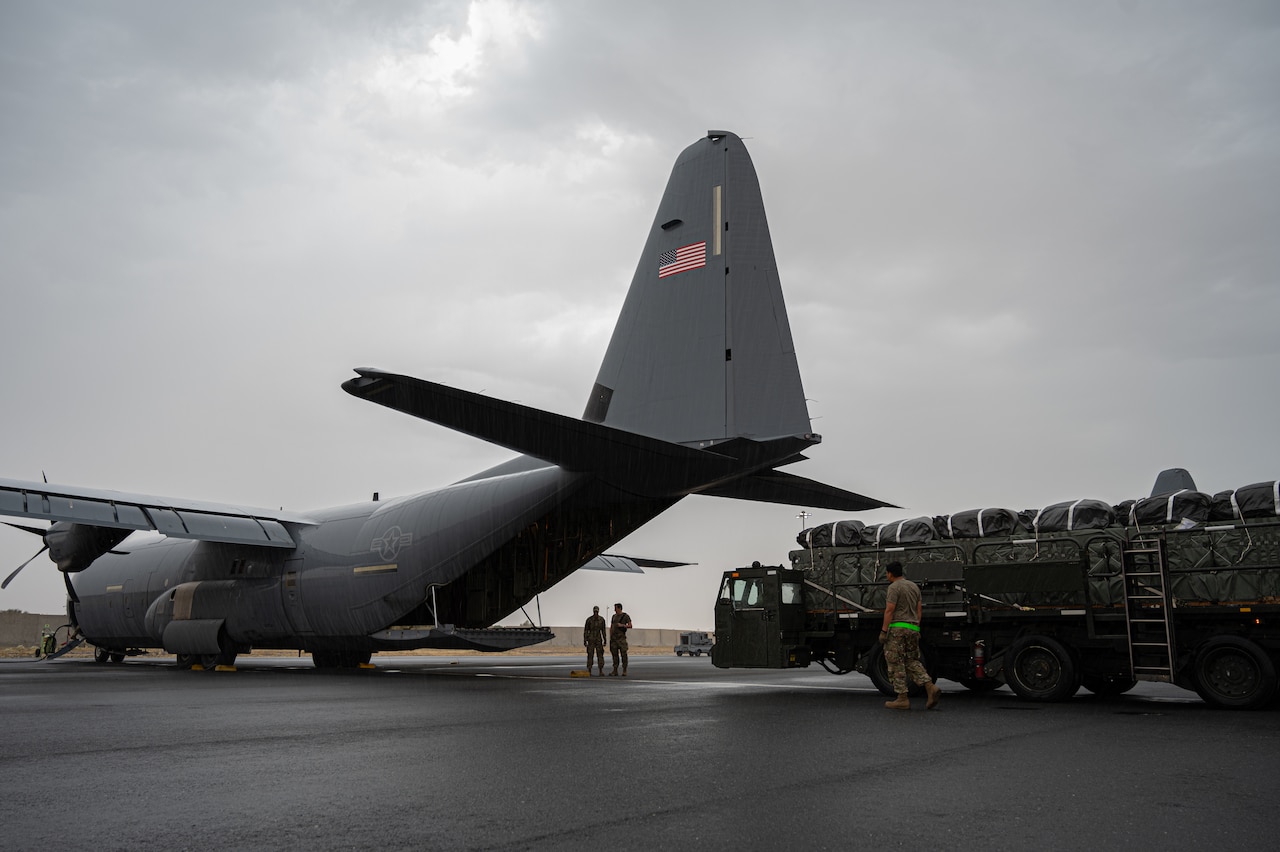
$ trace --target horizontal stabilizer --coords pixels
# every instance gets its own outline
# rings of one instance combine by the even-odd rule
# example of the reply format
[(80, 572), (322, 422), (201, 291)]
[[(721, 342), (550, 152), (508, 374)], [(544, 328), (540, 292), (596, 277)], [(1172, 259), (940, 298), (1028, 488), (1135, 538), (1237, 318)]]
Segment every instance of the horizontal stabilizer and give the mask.
[(900, 508), (894, 505), (815, 481), (778, 471), (770, 470), (749, 475), (734, 481), (695, 492), (704, 495), (843, 511), (861, 511), (882, 508)]
[(410, 377), (364, 368), (355, 370), (359, 376), (342, 384), (347, 393), (573, 471), (590, 473), (624, 490), (649, 496), (682, 496), (692, 493), (849, 511), (893, 505), (814, 481), (771, 470), (774, 466), (803, 458), (798, 450), (821, 441), (820, 435), (807, 434), (761, 441), (738, 437), (698, 449)]
[(743, 472), (741, 460), (712, 451), (692, 448), (419, 379), (368, 369), (358, 369), (359, 378), (346, 381), (342, 388), (353, 395), (576, 472), (590, 472), (615, 485), (647, 495), (682, 495), (704, 484), (730, 478)]
[(168, 537), (292, 549), (296, 544), (284, 523), (311, 525), (315, 522), (296, 514), (197, 501), (192, 501), (52, 484), (0, 479), (0, 514), (53, 522), (62, 521), (98, 527), (160, 532)]

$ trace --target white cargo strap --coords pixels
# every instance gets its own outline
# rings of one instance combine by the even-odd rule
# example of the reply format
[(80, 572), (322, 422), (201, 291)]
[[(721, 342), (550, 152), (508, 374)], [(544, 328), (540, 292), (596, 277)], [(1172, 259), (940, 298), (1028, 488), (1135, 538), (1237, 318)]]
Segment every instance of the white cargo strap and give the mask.
[(1179, 495), (1188, 491), (1188, 489), (1181, 489), (1167, 496), (1166, 514), (1165, 523), (1173, 523), (1174, 504), (1175, 498)]
[(983, 516), (985, 509), (979, 509), (977, 514), (978, 530), (978, 534), (980, 538), (985, 537), (984, 529)]
[(1075, 509), (1080, 503), (1085, 502), (1083, 498), (1072, 503), (1072, 504), (1068, 511), (1067, 531), (1074, 531), (1074, 513)]
[(1278, 480), (1273, 483), (1273, 507), (1277, 516), (1280, 516), (1280, 480)]

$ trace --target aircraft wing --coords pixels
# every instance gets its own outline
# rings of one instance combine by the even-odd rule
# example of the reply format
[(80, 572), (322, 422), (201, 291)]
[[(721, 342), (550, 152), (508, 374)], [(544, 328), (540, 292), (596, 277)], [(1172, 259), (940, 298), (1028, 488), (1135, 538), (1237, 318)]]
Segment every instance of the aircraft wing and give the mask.
[(154, 530), (169, 537), (292, 549), (297, 545), (286, 524), (315, 525), (315, 521), (298, 514), (213, 503), (150, 496), (45, 483), (0, 479), (0, 515), (53, 522), (64, 521), (92, 526), (136, 530)]
[(690, 565), (694, 563), (660, 560), (641, 557), (630, 557), (607, 554), (602, 554), (581, 566), (581, 569), (635, 573), (644, 573), (643, 568), (651, 568), (658, 569)]

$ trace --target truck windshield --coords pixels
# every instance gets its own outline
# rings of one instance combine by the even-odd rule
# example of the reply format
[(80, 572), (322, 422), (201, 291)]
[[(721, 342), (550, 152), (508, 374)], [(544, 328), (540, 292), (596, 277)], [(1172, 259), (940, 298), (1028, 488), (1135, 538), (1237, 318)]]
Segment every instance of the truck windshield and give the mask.
[(722, 597), (731, 597), (734, 606), (758, 606), (762, 599), (762, 581), (758, 579), (751, 579), (735, 578), (727, 581), (725, 590), (730, 594), (722, 594)]

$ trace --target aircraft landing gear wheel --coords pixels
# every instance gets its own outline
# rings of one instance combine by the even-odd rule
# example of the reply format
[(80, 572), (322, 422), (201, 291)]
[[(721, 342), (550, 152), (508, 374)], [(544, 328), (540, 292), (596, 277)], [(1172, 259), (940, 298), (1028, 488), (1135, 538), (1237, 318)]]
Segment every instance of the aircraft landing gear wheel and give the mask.
[(207, 671), (213, 671), (219, 666), (233, 667), (237, 655), (233, 652), (223, 651), (216, 654), (205, 654), (193, 656), (193, 660), (198, 661), (203, 668)]
[(107, 649), (100, 647), (95, 647), (94, 652), (94, 661), (100, 664), (104, 664), (108, 662), (110, 658), (110, 653)]
[(1235, 709), (1256, 709), (1266, 705), (1277, 690), (1277, 676), (1274, 664), (1264, 651), (1250, 640), (1235, 636), (1217, 636), (1207, 641), (1197, 653), (1194, 663), (1195, 690), (1206, 703), (1216, 707)]
[(346, 668), (357, 668), (371, 660), (372, 652), (368, 651), (311, 651), (314, 666), (319, 669)]
[(1015, 641), (1006, 654), (1004, 673), (1009, 686), (1021, 698), (1032, 701), (1047, 702), (1063, 701), (1074, 695), (1080, 686), (1080, 679), (1074, 660), (1064, 646), (1050, 637), (1033, 635)]
[(196, 656), (188, 654), (177, 654), (175, 659), (177, 668), (185, 670), (189, 670), (197, 660)]
[(116, 664), (124, 663), (123, 662), (125, 658), (125, 654), (120, 652), (112, 652), (109, 656), (110, 662)]

